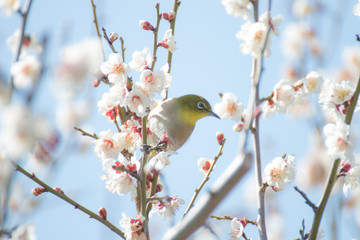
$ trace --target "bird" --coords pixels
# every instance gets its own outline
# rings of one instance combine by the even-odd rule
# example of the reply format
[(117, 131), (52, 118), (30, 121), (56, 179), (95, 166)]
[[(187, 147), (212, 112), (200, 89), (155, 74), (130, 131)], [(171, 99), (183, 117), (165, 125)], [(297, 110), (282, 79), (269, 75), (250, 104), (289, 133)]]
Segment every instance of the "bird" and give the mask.
[(151, 135), (150, 133), (151, 142), (158, 143), (165, 140), (168, 150), (176, 151), (178, 149), (189, 139), (194, 129), (196, 122), (200, 119), (207, 116), (212, 116), (221, 119), (218, 115), (214, 113), (208, 101), (204, 98), (200, 96), (191, 94), (173, 98), (167, 99), (156, 106), (151, 110), (148, 116), (148, 125)]

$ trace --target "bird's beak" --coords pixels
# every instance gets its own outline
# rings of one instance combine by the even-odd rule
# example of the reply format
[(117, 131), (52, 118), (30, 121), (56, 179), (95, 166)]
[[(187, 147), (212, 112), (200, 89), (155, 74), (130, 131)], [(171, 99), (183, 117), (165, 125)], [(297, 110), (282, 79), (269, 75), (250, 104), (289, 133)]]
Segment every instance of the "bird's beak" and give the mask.
[(208, 114), (217, 118), (220, 119), (220, 117), (212, 111), (208, 110), (208, 112), (207, 110)]

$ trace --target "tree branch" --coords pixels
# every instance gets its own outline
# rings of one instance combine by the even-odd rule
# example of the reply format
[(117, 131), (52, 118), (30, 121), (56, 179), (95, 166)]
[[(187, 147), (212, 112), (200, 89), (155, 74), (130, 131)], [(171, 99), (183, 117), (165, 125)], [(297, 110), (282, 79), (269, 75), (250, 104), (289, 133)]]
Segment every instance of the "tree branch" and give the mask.
[(107, 220), (101, 217), (97, 214), (91, 211), (68, 197), (63, 193), (58, 192), (35, 176), (34, 172), (32, 174), (28, 172), (19, 165), (14, 161), (11, 161), (16, 170), (20, 172), (24, 175), (44, 188), (45, 188), (46, 191), (51, 193), (62, 199), (75, 207), (75, 209), (78, 209), (96, 220), (100, 222), (110, 229), (112, 231), (121, 237), (121, 238), (126, 239), (126, 237), (124, 233), (110, 222)]
[(198, 195), (207, 181), (210, 179), (210, 174), (211, 174), (216, 163), (219, 158), (222, 154), (222, 150), (224, 146), (226, 140), (225, 138), (219, 148), (218, 153), (215, 155), (214, 160), (209, 169), (207, 173), (199, 187), (195, 189), (195, 191), (193, 196), (184, 214), (184, 217), (188, 212), (191, 208), (192, 208), (195, 201)]

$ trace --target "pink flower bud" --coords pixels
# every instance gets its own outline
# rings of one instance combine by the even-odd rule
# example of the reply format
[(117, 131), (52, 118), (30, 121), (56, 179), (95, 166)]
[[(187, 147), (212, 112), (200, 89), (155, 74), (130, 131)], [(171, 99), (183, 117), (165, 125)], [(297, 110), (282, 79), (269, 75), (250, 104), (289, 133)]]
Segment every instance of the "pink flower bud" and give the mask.
[(140, 20), (139, 23), (140, 27), (144, 30), (149, 30), (154, 31), (155, 29), (149, 22), (144, 20)]
[(174, 19), (176, 15), (177, 14), (173, 11), (170, 11), (168, 15), (168, 20), (170, 21)]
[(112, 32), (109, 37), (110, 42), (112, 43), (118, 39), (118, 34), (116, 32)]
[(340, 172), (341, 173), (345, 175), (347, 175), (352, 166), (351, 165), (351, 164), (344, 162), (342, 162), (342, 166)]
[(166, 20), (169, 20), (169, 15), (166, 13), (161, 13), (161, 17)]
[(99, 209), (98, 212), (101, 218), (105, 219), (106, 221), (107, 217), (107, 212), (105, 208), (103, 207)]
[(220, 146), (221, 144), (222, 146), (224, 138), (224, 134), (221, 132), (217, 132), (216, 135), (217, 140)]
[(243, 129), (244, 128), (244, 124), (235, 124), (233, 127), (233, 131), (237, 132), (241, 132)]
[(32, 194), (35, 196), (37, 196), (47, 191), (45, 190), (47, 189), (43, 188), (37, 187), (32, 190)]
[(96, 79), (97, 80), (94, 80), (92, 84), (93, 84), (93, 87), (98, 87), (99, 86), (101, 81)]
[(163, 185), (161, 184), (157, 184), (156, 189), (156, 193), (161, 192), (163, 189)]
[(52, 189), (62, 194), (64, 194), (64, 193), (60, 188), (56, 187)]

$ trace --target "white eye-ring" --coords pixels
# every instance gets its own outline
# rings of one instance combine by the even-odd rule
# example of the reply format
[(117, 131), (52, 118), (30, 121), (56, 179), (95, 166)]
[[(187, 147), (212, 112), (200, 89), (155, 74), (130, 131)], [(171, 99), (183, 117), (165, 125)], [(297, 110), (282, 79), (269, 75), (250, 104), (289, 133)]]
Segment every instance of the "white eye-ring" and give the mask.
[(198, 102), (197, 105), (198, 109), (202, 109), (200, 110), (205, 109), (205, 104), (202, 102)]

